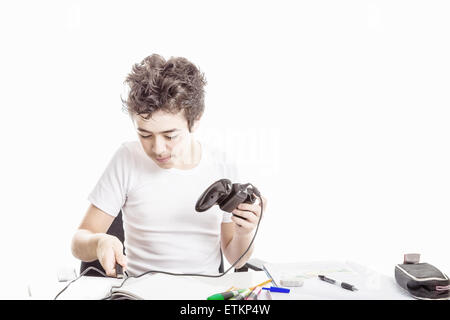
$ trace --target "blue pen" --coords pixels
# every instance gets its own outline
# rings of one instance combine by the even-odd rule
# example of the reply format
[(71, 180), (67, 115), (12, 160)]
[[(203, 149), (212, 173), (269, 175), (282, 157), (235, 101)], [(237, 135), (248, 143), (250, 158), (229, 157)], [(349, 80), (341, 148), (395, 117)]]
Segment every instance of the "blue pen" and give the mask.
[(263, 290), (267, 290), (271, 292), (290, 293), (290, 289), (279, 287), (275, 287), (271, 286), (270, 288), (265, 288), (267, 287), (262, 288)]

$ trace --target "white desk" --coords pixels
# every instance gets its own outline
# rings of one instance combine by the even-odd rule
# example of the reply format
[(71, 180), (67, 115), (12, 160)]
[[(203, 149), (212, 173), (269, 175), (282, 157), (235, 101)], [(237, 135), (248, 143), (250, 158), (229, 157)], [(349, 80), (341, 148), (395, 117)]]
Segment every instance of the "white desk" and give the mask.
[[(310, 300), (314, 299), (353, 300), (396, 300), (413, 299), (410, 295), (397, 284), (393, 276), (388, 276), (377, 272), (360, 264), (350, 261), (314, 261), (310, 262), (286, 263), (276, 264), (278, 263), (270, 263), (265, 265), (268, 271), (274, 279), (276, 284), (280, 286), (280, 280), (282, 275), (302, 279), (304, 282), (303, 286), (291, 288), (291, 292), (287, 295), (277, 293), (272, 295), (274, 299), (295, 299)], [(322, 281), (318, 277), (319, 273), (325, 275), (333, 279), (354, 285), (359, 290), (355, 291), (346, 290), (337, 285), (335, 285)]]
[[(264, 271), (257, 272), (251, 270), (247, 272), (231, 272), (219, 278), (191, 277), (180, 277), (161, 274), (149, 275), (136, 279), (132, 278), (128, 279), (125, 286), (138, 295), (146, 299), (173, 300), (204, 300), (210, 295), (228, 290), (231, 286), (242, 288), (252, 287), (268, 279)], [(290, 294), (280, 293), (269, 293), (264, 290), (261, 299), (286, 300), (307, 300), (326, 299), (349, 300), (368, 299), (372, 300), (377, 299), (390, 300), (413, 299), (396, 284), (394, 279), (381, 274), (370, 291), (364, 290), (352, 292), (316, 279), (308, 279), (302, 287), (292, 288)], [(58, 299), (100, 299), (109, 295), (111, 286), (119, 284), (124, 280), (120, 279), (97, 277), (83, 277), (70, 285), (67, 290), (60, 295)], [(41, 283), (40, 285), (30, 285), (31, 299), (53, 299), (68, 283), (53, 283), (53, 285)]]

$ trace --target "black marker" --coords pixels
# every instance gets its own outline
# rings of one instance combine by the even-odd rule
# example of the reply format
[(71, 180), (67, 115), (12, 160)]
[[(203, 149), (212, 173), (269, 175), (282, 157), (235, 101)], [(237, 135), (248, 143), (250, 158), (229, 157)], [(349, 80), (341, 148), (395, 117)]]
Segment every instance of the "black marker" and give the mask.
[(123, 268), (121, 265), (116, 262), (115, 268), (116, 270), (116, 277), (121, 279), (122, 278), (124, 277), (124, 273)]
[(340, 282), (340, 283), (335, 280), (325, 277), (327, 276), (322, 275), (318, 275), (319, 279), (326, 282), (333, 284), (339, 285), (343, 288), (352, 291), (354, 291), (359, 290), (356, 287), (350, 284), (344, 282)]

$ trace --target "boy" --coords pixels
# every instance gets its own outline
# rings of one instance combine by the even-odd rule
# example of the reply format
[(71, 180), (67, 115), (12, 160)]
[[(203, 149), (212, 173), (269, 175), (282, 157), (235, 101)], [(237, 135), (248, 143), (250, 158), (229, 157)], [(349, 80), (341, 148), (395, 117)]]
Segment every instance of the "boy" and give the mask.
[[(138, 275), (149, 270), (157, 270), (174, 272), (211, 274), (217, 273), (221, 258), (220, 249), (231, 264), (235, 262), (247, 248), (251, 240), (261, 212), (259, 204), (242, 204), (231, 213), (221, 211), (217, 205), (203, 213), (197, 213), (194, 208), (198, 198), (207, 187), (219, 179), (228, 178), (234, 183), (247, 183), (237, 180), (236, 168), (225, 161), (223, 155), (196, 140), (193, 134), (197, 129), (204, 110), (204, 87), (206, 81), (202, 73), (187, 59), (180, 57), (172, 57), (167, 61), (161, 56), (153, 54), (134, 66), (125, 81), (130, 90), (124, 103), (138, 135), (139, 141), (123, 143), (113, 157), (88, 199), (91, 203), (72, 241), (72, 252), (79, 260), (90, 261), (98, 259), (108, 276), (116, 276), (115, 263), (119, 264), (131, 275)], [(123, 217), (126, 256), (123, 253), (123, 245), (118, 238), (104, 233), (121, 210)], [(240, 268), (250, 258), (253, 246), (235, 267)]]

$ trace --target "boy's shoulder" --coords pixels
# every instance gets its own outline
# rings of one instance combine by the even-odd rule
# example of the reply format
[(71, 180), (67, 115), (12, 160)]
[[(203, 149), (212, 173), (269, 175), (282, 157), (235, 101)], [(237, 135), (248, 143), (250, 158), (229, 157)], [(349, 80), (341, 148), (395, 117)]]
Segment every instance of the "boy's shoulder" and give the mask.
[(118, 153), (123, 155), (125, 157), (129, 157), (135, 159), (141, 156), (144, 151), (143, 150), (141, 145), (139, 141), (135, 140), (133, 141), (125, 141), (121, 143), (117, 151)]
[(113, 161), (119, 162), (126, 166), (135, 165), (142, 157), (143, 151), (139, 141), (123, 141), (117, 148), (114, 156)]
[(141, 146), (139, 142), (140, 141), (134, 140), (130, 141), (124, 141), (120, 146), (120, 148), (123, 148), (129, 151), (134, 151), (138, 150)]

